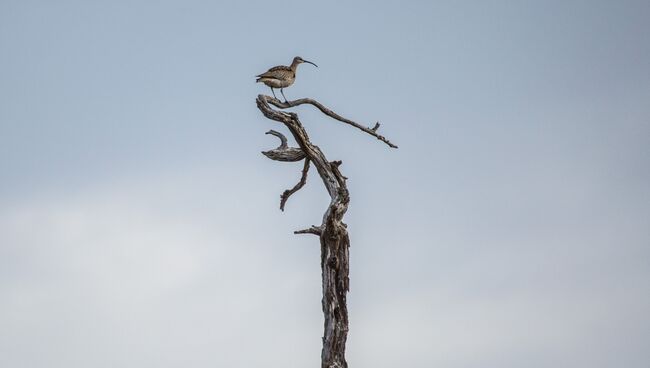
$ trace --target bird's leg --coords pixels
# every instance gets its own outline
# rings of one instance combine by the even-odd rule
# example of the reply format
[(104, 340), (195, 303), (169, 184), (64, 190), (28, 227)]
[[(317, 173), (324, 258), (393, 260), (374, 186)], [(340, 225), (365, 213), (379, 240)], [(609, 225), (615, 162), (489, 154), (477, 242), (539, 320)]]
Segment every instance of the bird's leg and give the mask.
[(286, 97), (283, 92), (283, 91), (282, 87), (280, 90), (283, 97), (284, 97), (285, 101), (285, 103), (288, 103), (288, 101)]
[(273, 87), (270, 87), (271, 90), (273, 94), (274, 98), (278, 99), (277, 98), (276, 95), (275, 95)]

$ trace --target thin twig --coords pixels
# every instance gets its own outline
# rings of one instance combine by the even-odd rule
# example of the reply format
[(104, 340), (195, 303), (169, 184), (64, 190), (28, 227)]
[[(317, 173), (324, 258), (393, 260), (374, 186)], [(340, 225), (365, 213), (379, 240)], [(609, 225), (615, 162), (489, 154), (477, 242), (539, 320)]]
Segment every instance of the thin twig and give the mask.
[(281, 197), (280, 209), (284, 212), (284, 207), (287, 201), (291, 195), (301, 189), (305, 185), (307, 178), (308, 171), (310, 166), (310, 162), (309, 158), (306, 158), (304, 164), (300, 181), (292, 188), (284, 191)]
[(288, 147), (287, 143), (287, 139), (286, 136), (279, 132), (274, 130), (270, 130), (264, 134), (269, 134), (273, 135), (277, 137), (281, 140), (281, 145), (277, 148), (280, 149), (284, 149)]
[(300, 230), (294, 231), (294, 234), (313, 234), (319, 236), (323, 235), (322, 234), (322, 227), (317, 226), (313, 225), (311, 228)]

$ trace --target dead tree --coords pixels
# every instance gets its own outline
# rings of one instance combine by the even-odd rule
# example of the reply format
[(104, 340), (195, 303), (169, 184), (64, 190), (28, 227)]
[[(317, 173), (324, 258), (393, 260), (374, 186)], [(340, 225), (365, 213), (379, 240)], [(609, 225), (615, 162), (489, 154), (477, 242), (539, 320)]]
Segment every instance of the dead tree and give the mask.
[(347, 210), (349, 202), (349, 195), (346, 183), (346, 177), (342, 175), (339, 169), (341, 161), (328, 161), (318, 146), (312, 144), (296, 113), (274, 110), (270, 105), (280, 109), (284, 109), (304, 104), (311, 104), (329, 117), (353, 126), (375, 137), (394, 149), (398, 147), (377, 133), (380, 124), (376, 123), (373, 128), (368, 128), (340, 116), (316, 101), (306, 98), (293, 101), (284, 102), (266, 95), (258, 95), (256, 102), (259, 109), (267, 118), (284, 124), (289, 129), (299, 147), (288, 147), (286, 136), (274, 130), (267, 132), (280, 138), (282, 144), (274, 150), (261, 152), (272, 160), (290, 162), (305, 160), (300, 181), (292, 188), (285, 191), (281, 196), (280, 209), (284, 210), (285, 205), (290, 196), (305, 185), (310, 164), (314, 165), (330, 196), (331, 200), (320, 225), (314, 225), (307, 229), (295, 231), (294, 234), (313, 234), (319, 236), (321, 248), (322, 287), (323, 291), (322, 306), (324, 317), (324, 332), (321, 359), (323, 368), (348, 368), (345, 356), (345, 348), (348, 330), (348, 318), (346, 295), (349, 290), (349, 239), (346, 225), (342, 220)]

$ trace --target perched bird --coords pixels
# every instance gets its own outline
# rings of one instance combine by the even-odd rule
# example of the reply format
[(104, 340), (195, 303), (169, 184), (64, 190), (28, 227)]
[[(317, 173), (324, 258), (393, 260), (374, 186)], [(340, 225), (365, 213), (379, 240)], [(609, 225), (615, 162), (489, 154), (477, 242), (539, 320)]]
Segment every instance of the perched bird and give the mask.
[(296, 75), (296, 71), (299, 64), (304, 63), (308, 63), (317, 67), (317, 65), (312, 62), (305, 60), (298, 56), (295, 56), (290, 66), (277, 66), (273, 67), (264, 73), (256, 76), (257, 78), (256, 82), (261, 82), (270, 87), (275, 98), (277, 99), (274, 92), (274, 88), (279, 88), (286, 103), (287, 101), (282, 89), (288, 87), (294, 83)]

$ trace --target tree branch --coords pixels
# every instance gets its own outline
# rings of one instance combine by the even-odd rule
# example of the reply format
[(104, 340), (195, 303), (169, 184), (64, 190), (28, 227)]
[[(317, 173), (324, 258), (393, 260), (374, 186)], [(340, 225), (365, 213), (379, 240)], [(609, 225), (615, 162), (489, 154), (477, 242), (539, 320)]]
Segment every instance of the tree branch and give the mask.
[(322, 232), (322, 227), (321, 227), (313, 225), (311, 226), (313, 227), (306, 229), (294, 231), (294, 234), (313, 234), (319, 236), (321, 236), (323, 231)]
[(283, 124), (287, 127), (303, 152), (311, 161), (315, 167), (333, 201), (338, 201), (340, 185), (340, 178), (337, 178), (330, 166), (329, 162), (319, 148), (310, 142), (309, 136), (300, 122), (297, 114), (290, 112), (289, 113), (275, 110), (269, 106), (268, 101), (273, 99), (272, 97), (259, 94), (256, 101), (258, 107), (265, 117)]
[(277, 137), (281, 140), (281, 145), (277, 148), (280, 149), (286, 149), (288, 146), (287, 141), (288, 143), (286, 136), (279, 132), (274, 130), (270, 130), (264, 134), (269, 134), (273, 135)]
[(310, 162), (309, 158), (306, 158), (304, 164), (300, 181), (292, 188), (284, 191), (281, 197), (280, 209), (284, 212), (284, 207), (287, 201), (291, 195), (301, 189), (305, 185), (308, 171), (310, 166)]
[(376, 123), (373, 128), (365, 127), (349, 119), (342, 117), (315, 100), (308, 98), (304, 98), (292, 101), (283, 102), (275, 98), (271, 98), (270, 96), (266, 96), (266, 100), (271, 104), (279, 108), (284, 109), (297, 106), (304, 104), (311, 104), (317, 108), (326, 115), (330, 116), (334, 119), (355, 127), (375, 137), (379, 140), (382, 141), (392, 148), (398, 148), (398, 146), (392, 143), (383, 136), (378, 134), (377, 131), (380, 126), (379, 122)]
[(287, 142), (287, 138), (281, 133), (274, 130), (270, 130), (265, 134), (270, 134), (278, 137), (281, 141), (281, 145), (275, 149), (267, 151), (262, 151), (262, 155), (263, 154), (270, 159), (277, 161), (290, 162), (296, 162), (306, 158), (305, 152), (301, 148), (288, 147)]

